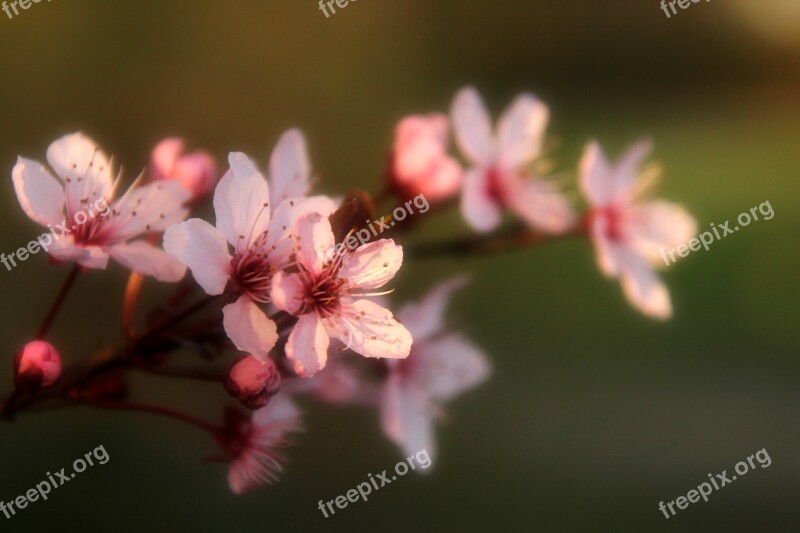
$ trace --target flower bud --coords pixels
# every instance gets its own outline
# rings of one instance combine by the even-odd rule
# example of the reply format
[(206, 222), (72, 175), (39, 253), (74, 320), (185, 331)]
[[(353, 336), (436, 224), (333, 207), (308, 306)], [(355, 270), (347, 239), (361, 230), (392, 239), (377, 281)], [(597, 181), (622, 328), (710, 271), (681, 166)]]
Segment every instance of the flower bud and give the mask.
[(394, 145), (390, 160), (388, 175), (390, 186), (404, 198), (411, 198), (421, 194), (431, 202), (443, 201), (457, 194), (463, 181), (463, 173), (459, 164), (446, 153), (448, 132), (449, 128), (447, 118), (439, 113), (426, 116), (410, 116), (401, 120), (396, 127)]
[(235, 397), (244, 405), (250, 409), (257, 409), (266, 405), (271, 397), (279, 391), (281, 380), (280, 374), (274, 362), (270, 358), (264, 362), (249, 355), (239, 359), (231, 368), (225, 386), (231, 396)]
[(50, 386), (57, 381), (61, 373), (61, 357), (54, 347), (43, 341), (36, 340), (28, 343), (14, 358), (14, 383), (16, 388), (22, 392), (29, 393), (36, 392), (39, 388)]
[(216, 164), (214, 158), (205, 151), (196, 151), (188, 154), (184, 154), (184, 141), (179, 138), (168, 138), (161, 141), (152, 151), (150, 165), (150, 175), (153, 180), (176, 180), (188, 191), (192, 194), (192, 199), (195, 200), (209, 194), (213, 188), (218, 177)]

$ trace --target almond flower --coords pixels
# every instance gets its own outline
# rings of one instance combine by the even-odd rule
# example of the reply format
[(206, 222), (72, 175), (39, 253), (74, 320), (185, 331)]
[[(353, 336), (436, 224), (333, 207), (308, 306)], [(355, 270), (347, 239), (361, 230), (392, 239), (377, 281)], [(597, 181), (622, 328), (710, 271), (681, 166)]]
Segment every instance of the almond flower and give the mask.
[[(50, 228), (54, 238), (49, 250), (51, 256), (60, 261), (73, 261), (87, 268), (106, 269), (109, 257), (136, 272), (164, 281), (171, 282), (179, 280), (185, 272), (184, 266), (162, 250), (148, 243), (146, 239), (135, 240), (148, 234), (161, 232), (173, 224), (184, 219), (188, 212), (183, 206), (190, 196), (178, 183), (164, 182), (138, 186), (138, 179), (116, 203), (112, 201), (120, 182), (119, 175), (114, 181), (111, 162), (95, 142), (81, 133), (73, 133), (65, 136), (52, 143), (47, 150), (47, 159), (58, 180), (39, 162), (20, 157), (12, 172), (12, 178), (18, 199), (25, 213), (34, 221)], [(106, 210), (102, 213), (94, 213), (93, 208), (102, 204)]]
[(614, 166), (609, 163), (598, 143), (590, 142), (580, 162), (580, 186), (591, 207), (588, 216), (588, 230), (595, 247), (599, 267), (606, 276), (621, 279), (623, 291), (629, 303), (646, 315), (658, 319), (667, 319), (673, 313), (668, 289), (660, 280), (653, 267), (659, 263), (658, 252), (662, 247), (672, 248), (689, 240), (696, 232), (696, 223), (689, 213), (677, 205), (664, 201), (644, 201), (643, 194), (649, 192), (651, 183), (639, 179), (638, 172), (652, 148), (651, 143), (645, 141), (632, 145)]
[(300, 318), (288, 338), (285, 350), (297, 373), (303, 377), (309, 377), (325, 367), (330, 338), (338, 339), (350, 349), (366, 357), (381, 358), (405, 358), (410, 350), (412, 339), (408, 331), (394, 319), (390, 311), (363, 297), (374, 295), (370, 291), (380, 288), (392, 279), (402, 264), (402, 248), (389, 239), (383, 239), (360, 247), (348, 254), (338, 254), (331, 260), (325, 260), (325, 253), (336, 245), (329, 219), (318, 213), (309, 213), (299, 219), (294, 234), (298, 273), (278, 272), (273, 279), (273, 303), (280, 309)]
[(263, 484), (277, 482), (284, 460), (277, 450), (287, 445), (286, 434), (301, 431), (299, 410), (285, 394), (278, 394), (264, 407), (255, 412), (249, 417), (234, 408), (228, 408), (225, 413), (225, 425), (216, 436), (217, 443), (226, 454), (230, 462), (228, 477), (230, 489), (237, 495)]
[(196, 200), (205, 196), (211, 192), (218, 177), (216, 164), (214, 158), (208, 153), (204, 151), (185, 153), (185, 143), (183, 139), (177, 138), (167, 138), (158, 143), (152, 152), (149, 170), (151, 179), (156, 180), (174, 180), (180, 183), (191, 195), (192, 200)]
[(461, 203), (462, 215), (476, 231), (487, 232), (499, 227), (503, 208), (508, 208), (533, 228), (552, 233), (564, 232), (573, 222), (572, 208), (554, 185), (533, 177), (526, 167), (541, 155), (544, 132), (549, 114), (548, 108), (533, 95), (523, 94), (517, 97), (499, 120), (496, 131), (492, 131), (491, 119), (480, 96), (474, 88), (469, 87), (461, 90), (455, 97), (451, 112), (457, 141), (464, 155), (473, 165), (465, 174)]
[(396, 128), (394, 145), (390, 163), (389, 176), (391, 185), (398, 191), (403, 198), (412, 198), (422, 193), (430, 202), (443, 201), (455, 195), (460, 189), (463, 179), (463, 173), (459, 164), (452, 158), (447, 155), (446, 151), (449, 128), (447, 117), (441, 113), (425, 116), (410, 116), (401, 120)]
[(383, 386), (380, 402), (380, 417), (383, 433), (407, 455), (413, 454), (423, 449), (427, 450), (431, 458), (435, 457), (436, 445), (433, 433), (435, 419), (442, 414), (442, 404), (471, 389), (487, 379), (490, 369), (487, 359), (481, 350), (458, 334), (445, 332), (444, 317), (446, 307), (453, 292), (465, 285), (465, 278), (455, 278), (440, 284), (427, 293), (418, 303), (405, 305), (397, 315), (414, 337), (414, 345), (408, 358), (402, 361), (388, 361), (389, 374)]
[(292, 156), (281, 153), (276, 157), (283, 160), (273, 170), (274, 184), (279, 193), (271, 192), (268, 183), (245, 153), (230, 153), (229, 158), (230, 168), (217, 185), (213, 201), (216, 218), (216, 227), (200, 219), (191, 219), (171, 227), (164, 235), (164, 249), (188, 266), (199, 285), (210, 295), (221, 295), (227, 287), (239, 295), (238, 300), (223, 307), (225, 331), (236, 347), (265, 362), (278, 337), (276, 326), (257, 305), (270, 302), (271, 281), (274, 274), (288, 266), (293, 253), (291, 233), (299, 214), (314, 210), (330, 213), (336, 208), (332, 200), (324, 197), (284, 199), (271, 211), (275, 201), (304, 189), (309, 174), (297, 171), (299, 163), (292, 166), (289, 162)]

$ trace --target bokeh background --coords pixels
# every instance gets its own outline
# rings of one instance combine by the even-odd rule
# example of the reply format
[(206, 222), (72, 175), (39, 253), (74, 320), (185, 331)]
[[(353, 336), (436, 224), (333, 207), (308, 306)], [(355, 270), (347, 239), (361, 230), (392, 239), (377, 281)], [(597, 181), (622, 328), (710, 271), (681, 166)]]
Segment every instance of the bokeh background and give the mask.
[[(436, 281), (456, 272), (470, 272), (475, 282), (454, 304), (452, 320), (491, 355), (495, 371), (489, 383), (450, 405), (450, 422), (439, 430), (440, 458), (430, 476), (408, 476), (325, 520), (316, 506), (402, 459), (380, 433), (373, 411), (304, 404), (307, 426), (281, 483), (239, 498), (229, 494), (222, 465), (199, 465), (215, 448), (203, 433), (149, 416), (75, 410), (20, 417), (16, 423), (0, 425), (0, 499), (9, 500), (101, 443), (112, 457), (2, 524), (2, 530), (161, 531), (373, 530), (628, 531), (787, 531), (797, 524), (800, 489), (800, 334), (797, 297), (800, 124), (800, 6), (795, 0), (732, 0), (696, 4), (668, 20), (656, 1), (588, 0), (359, 0), (326, 20), (314, 0), (142, 1), (58, 0), (36, 4), (10, 21), (0, 12), (0, 169), (0, 251), (13, 251), (40, 233), (16, 203), (9, 174), (18, 154), (43, 160), (47, 144), (67, 131), (84, 130), (122, 161), (130, 177), (145, 165), (152, 144), (166, 135), (181, 135), (223, 159), (228, 150), (245, 150), (263, 164), (281, 131), (296, 125), (306, 132), (322, 192), (340, 193), (352, 185), (376, 191), (395, 122), (404, 114), (448, 109), (451, 97), (464, 83), (477, 85), (496, 114), (521, 90), (533, 91), (550, 104), (554, 169), (571, 180), (585, 141), (597, 137), (614, 156), (639, 136), (652, 136), (665, 171), (661, 192), (691, 209), (702, 227), (734, 218), (742, 211), (769, 200), (776, 214), (676, 264), (667, 275), (676, 316), (668, 323), (652, 323), (627, 306), (616, 283), (601, 278), (586, 242), (566, 242), (496, 257), (408, 263), (396, 284), (398, 299), (414, 298)], [(125, 272), (114, 266), (81, 279), (50, 336), (71, 363), (117, 336)], [(67, 271), (38, 256), (10, 272), (1, 271), (0, 337), (7, 362), (0, 366), (1, 391), (11, 390), (11, 355), (31, 336)], [(667, 521), (656, 508), (764, 447), (773, 466), (758, 469)], [(137, 380), (143, 395), (211, 417), (226, 393), (210, 385), (177, 386), (169, 380)], [(423, 241), (466, 232), (455, 213), (414, 237)], [(145, 298), (156, 302), (165, 289), (150, 281)]]

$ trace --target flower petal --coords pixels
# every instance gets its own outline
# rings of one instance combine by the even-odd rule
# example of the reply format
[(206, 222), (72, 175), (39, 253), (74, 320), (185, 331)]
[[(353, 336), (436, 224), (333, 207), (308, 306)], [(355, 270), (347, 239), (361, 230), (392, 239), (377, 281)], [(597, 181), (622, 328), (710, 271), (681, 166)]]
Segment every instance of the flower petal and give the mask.
[(229, 280), (232, 268), (228, 245), (224, 235), (212, 225), (200, 219), (191, 219), (168, 228), (164, 235), (163, 244), (165, 251), (174, 256), (191, 270), (195, 279), (207, 294), (214, 295), (222, 294)]
[(270, 297), (272, 302), (278, 309), (295, 315), (302, 307), (305, 293), (305, 287), (299, 275), (297, 274), (288, 274), (282, 271), (278, 271), (273, 277)]
[(531, 227), (549, 233), (561, 233), (569, 229), (575, 221), (574, 213), (568, 201), (553, 184), (537, 179), (517, 178), (508, 185), (509, 189), (507, 200), (511, 209)]
[(65, 181), (70, 180), (67, 184), (70, 193), (71, 201), (70, 209), (74, 212), (80, 209), (80, 199), (87, 198), (91, 202), (103, 197), (109, 198), (112, 187), (113, 177), (111, 165), (107, 156), (98, 146), (96, 142), (82, 133), (78, 132), (66, 135), (53, 142), (47, 149), (47, 160), (58, 176)]
[(128, 243), (122, 243), (111, 246), (108, 252), (117, 262), (137, 273), (152, 277), (163, 282), (177, 282), (185, 275), (186, 266), (171, 255), (147, 242), (141, 240)]
[(230, 167), (217, 186), (213, 201), (216, 217), (216, 226), (226, 237), (229, 243), (240, 251), (248, 248), (254, 239), (259, 237), (268, 228), (270, 220), (270, 198), (268, 184), (250, 159), (244, 153), (232, 152), (229, 156)]
[(465, 173), (464, 186), (461, 199), (461, 211), (464, 218), (473, 229), (480, 232), (488, 232), (496, 228), (501, 223), (501, 211), (496, 201), (489, 195), (486, 175), (482, 169), (471, 169)]
[[(412, 385), (406, 384), (398, 373), (392, 373), (384, 386), (380, 403), (380, 424), (383, 432), (394, 444), (401, 448), (404, 455), (411, 455), (425, 449), (432, 460), (436, 456), (436, 444), (433, 432), (433, 422), (429, 399), (425, 393)], [(423, 473), (427, 470), (417, 470)]]
[(659, 254), (662, 249), (671, 249), (686, 243), (697, 234), (697, 225), (694, 219), (685, 209), (678, 205), (667, 201), (656, 201), (632, 207), (627, 215), (625, 226), (631, 248), (652, 263), (660, 263)]
[(464, 155), (477, 165), (487, 168), (492, 163), (494, 144), (490, 117), (478, 92), (473, 87), (466, 87), (458, 92), (452, 104), (451, 113), (457, 141)]
[(476, 346), (458, 335), (452, 334), (422, 343), (417, 341), (413, 352), (408, 359), (408, 363), (412, 369), (412, 378), (417, 386), (427, 391), (434, 400), (447, 401), (475, 387), (487, 379), (490, 373), (490, 368), (488, 360), (482, 351)]
[(381, 240), (358, 247), (354, 252), (344, 255), (341, 267), (338, 272), (338, 277), (346, 280), (349, 287), (368, 290), (381, 287), (393, 278), (403, 263), (403, 249), (391, 239), (381, 239)]
[(620, 266), (623, 291), (629, 303), (645, 315), (655, 319), (664, 320), (671, 317), (672, 311), (670, 296), (667, 288), (661, 281), (656, 273), (646, 264), (645, 260), (630, 252), (625, 255)]
[(54, 240), (49, 249), (49, 254), (54, 258), (60, 261), (69, 262), (75, 262), (87, 268), (104, 270), (107, 266), (109, 255), (100, 246), (90, 246), (76, 245), (73, 236), (67, 235)]
[(223, 323), (226, 333), (237, 349), (246, 352), (259, 359), (266, 360), (270, 351), (274, 346), (278, 338), (276, 324), (270, 319), (246, 296), (241, 296), (236, 302), (226, 305), (223, 309), (224, 318)]
[(398, 311), (397, 316), (403, 325), (408, 329), (417, 345), (442, 330), (445, 317), (445, 310), (454, 292), (464, 287), (468, 282), (468, 278), (464, 276), (458, 276), (440, 283), (426, 293), (422, 299), (418, 302), (406, 304)]
[(289, 336), (286, 346), (286, 355), (292, 361), (295, 372), (302, 377), (306, 378), (311, 377), (325, 367), (330, 339), (322, 322), (314, 312), (300, 317)]
[(549, 111), (546, 105), (533, 95), (525, 93), (518, 96), (501, 117), (498, 124), (498, 164), (501, 170), (511, 171), (525, 165), (540, 155), (542, 147), (544, 133), (549, 117)]
[(287, 199), (305, 196), (310, 188), (310, 182), (311, 168), (305, 139), (301, 131), (294, 129), (290, 129), (281, 136), (270, 157), (270, 182), (272, 203), (276, 206), (282, 201)]
[(614, 192), (614, 187), (612, 170), (606, 158), (600, 145), (595, 141), (591, 141), (585, 149), (580, 162), (580, 186), (584, 195), (592, 206), (605, 206), (612, 200)]
[(326, 257), (334, 247), (335, 240), (328, 217), (324, 217), (320, 213), (312, 212), (302, 216), (297, 223), (294, 235), (294, 245), (299, 261), (310, 272), (317, 273), (321, 271)]
[(281, 442), (286, 433), (297, 431), (301, 429), (300, 418), (301, 412), (287, 394), (280, 392), (271, 398), (268, 404), (254, 413), (252, 418), (254, 425), (259, 428), (259, 443), (265, 445), (275, 445)]
[(294, 252), (292, 236), (299, 218), (305, 214), (313, 212), (319, 212), (323, 217), (327, 217), (336, 210), (337, 204), (334, 200), (325, 196), (306, 197), (282, 201), (273, 212), (272, 220), (270, 224), (265, 246), (269, 256), (270, 263), (277, 268), (283, 268), (289, 260), (290, 256)]
[(38, 162), (19, 157), (17, 162), (12, 171), (12, 179), (17, 197), (25, 213), (33, 220), (43, 226), (61, 224), (64, 220), (64, 206), (65, 200), (63, 186)]
[(410, 353), (412, 338), (408, 330), (395, 319), (390, 311), (371, 301), (362, 299), (345, 305), (345, 308), (338, 317), (325, 319), (329, 333), (336, 337), (354, 351), (366, 357), (404, 359)]
[(160, 181), (141, 186), (132, 186), (118, 201), (113, 204), (110, 222), (104, 232), (105, 239), (117, 242), (125, 241), (149, 233), (160, 232), (185, 219), (189, 211), (183, 207), (184, 203), (190, 199), (191, 193), (175, 181)]

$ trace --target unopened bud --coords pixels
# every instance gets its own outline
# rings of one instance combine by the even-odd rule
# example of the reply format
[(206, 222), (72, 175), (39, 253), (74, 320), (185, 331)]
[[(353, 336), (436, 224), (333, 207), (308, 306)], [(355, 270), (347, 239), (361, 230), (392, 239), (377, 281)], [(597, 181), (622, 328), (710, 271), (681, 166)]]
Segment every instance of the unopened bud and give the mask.
[(59, 379), (61, 372), (61, 359), (59, 354), (53, 346), (43, 341), (37, 340), (28, 343), (14, 358), (14, 383), (16, 388), (22, 392), (29, 393), (35, 392), (40, 388), (52, 385)]
[(231, 368), (226, 383), (226, 388), (231, 395), (236, 398), (244, 405), (250, 409), (257, 409), (266, 405), (271, 397), (279, 391), (281, 381), (280, 374), (275, 364), (270, 358), (264, 362), (249, 355), (237, 361)]
[(167, 138), (162, 141), (152, 150), (150, 166), (150, 175), (153, 180), (176, 180), (188, 191), (192, 194), (192, 199), (197, 199), (209, 194), (214, 187), (218, 177), (216, 164), (214, 158), (205, 151), (196, 151), (188, 154), (184, 154), (184, 141), (179, 138)]

